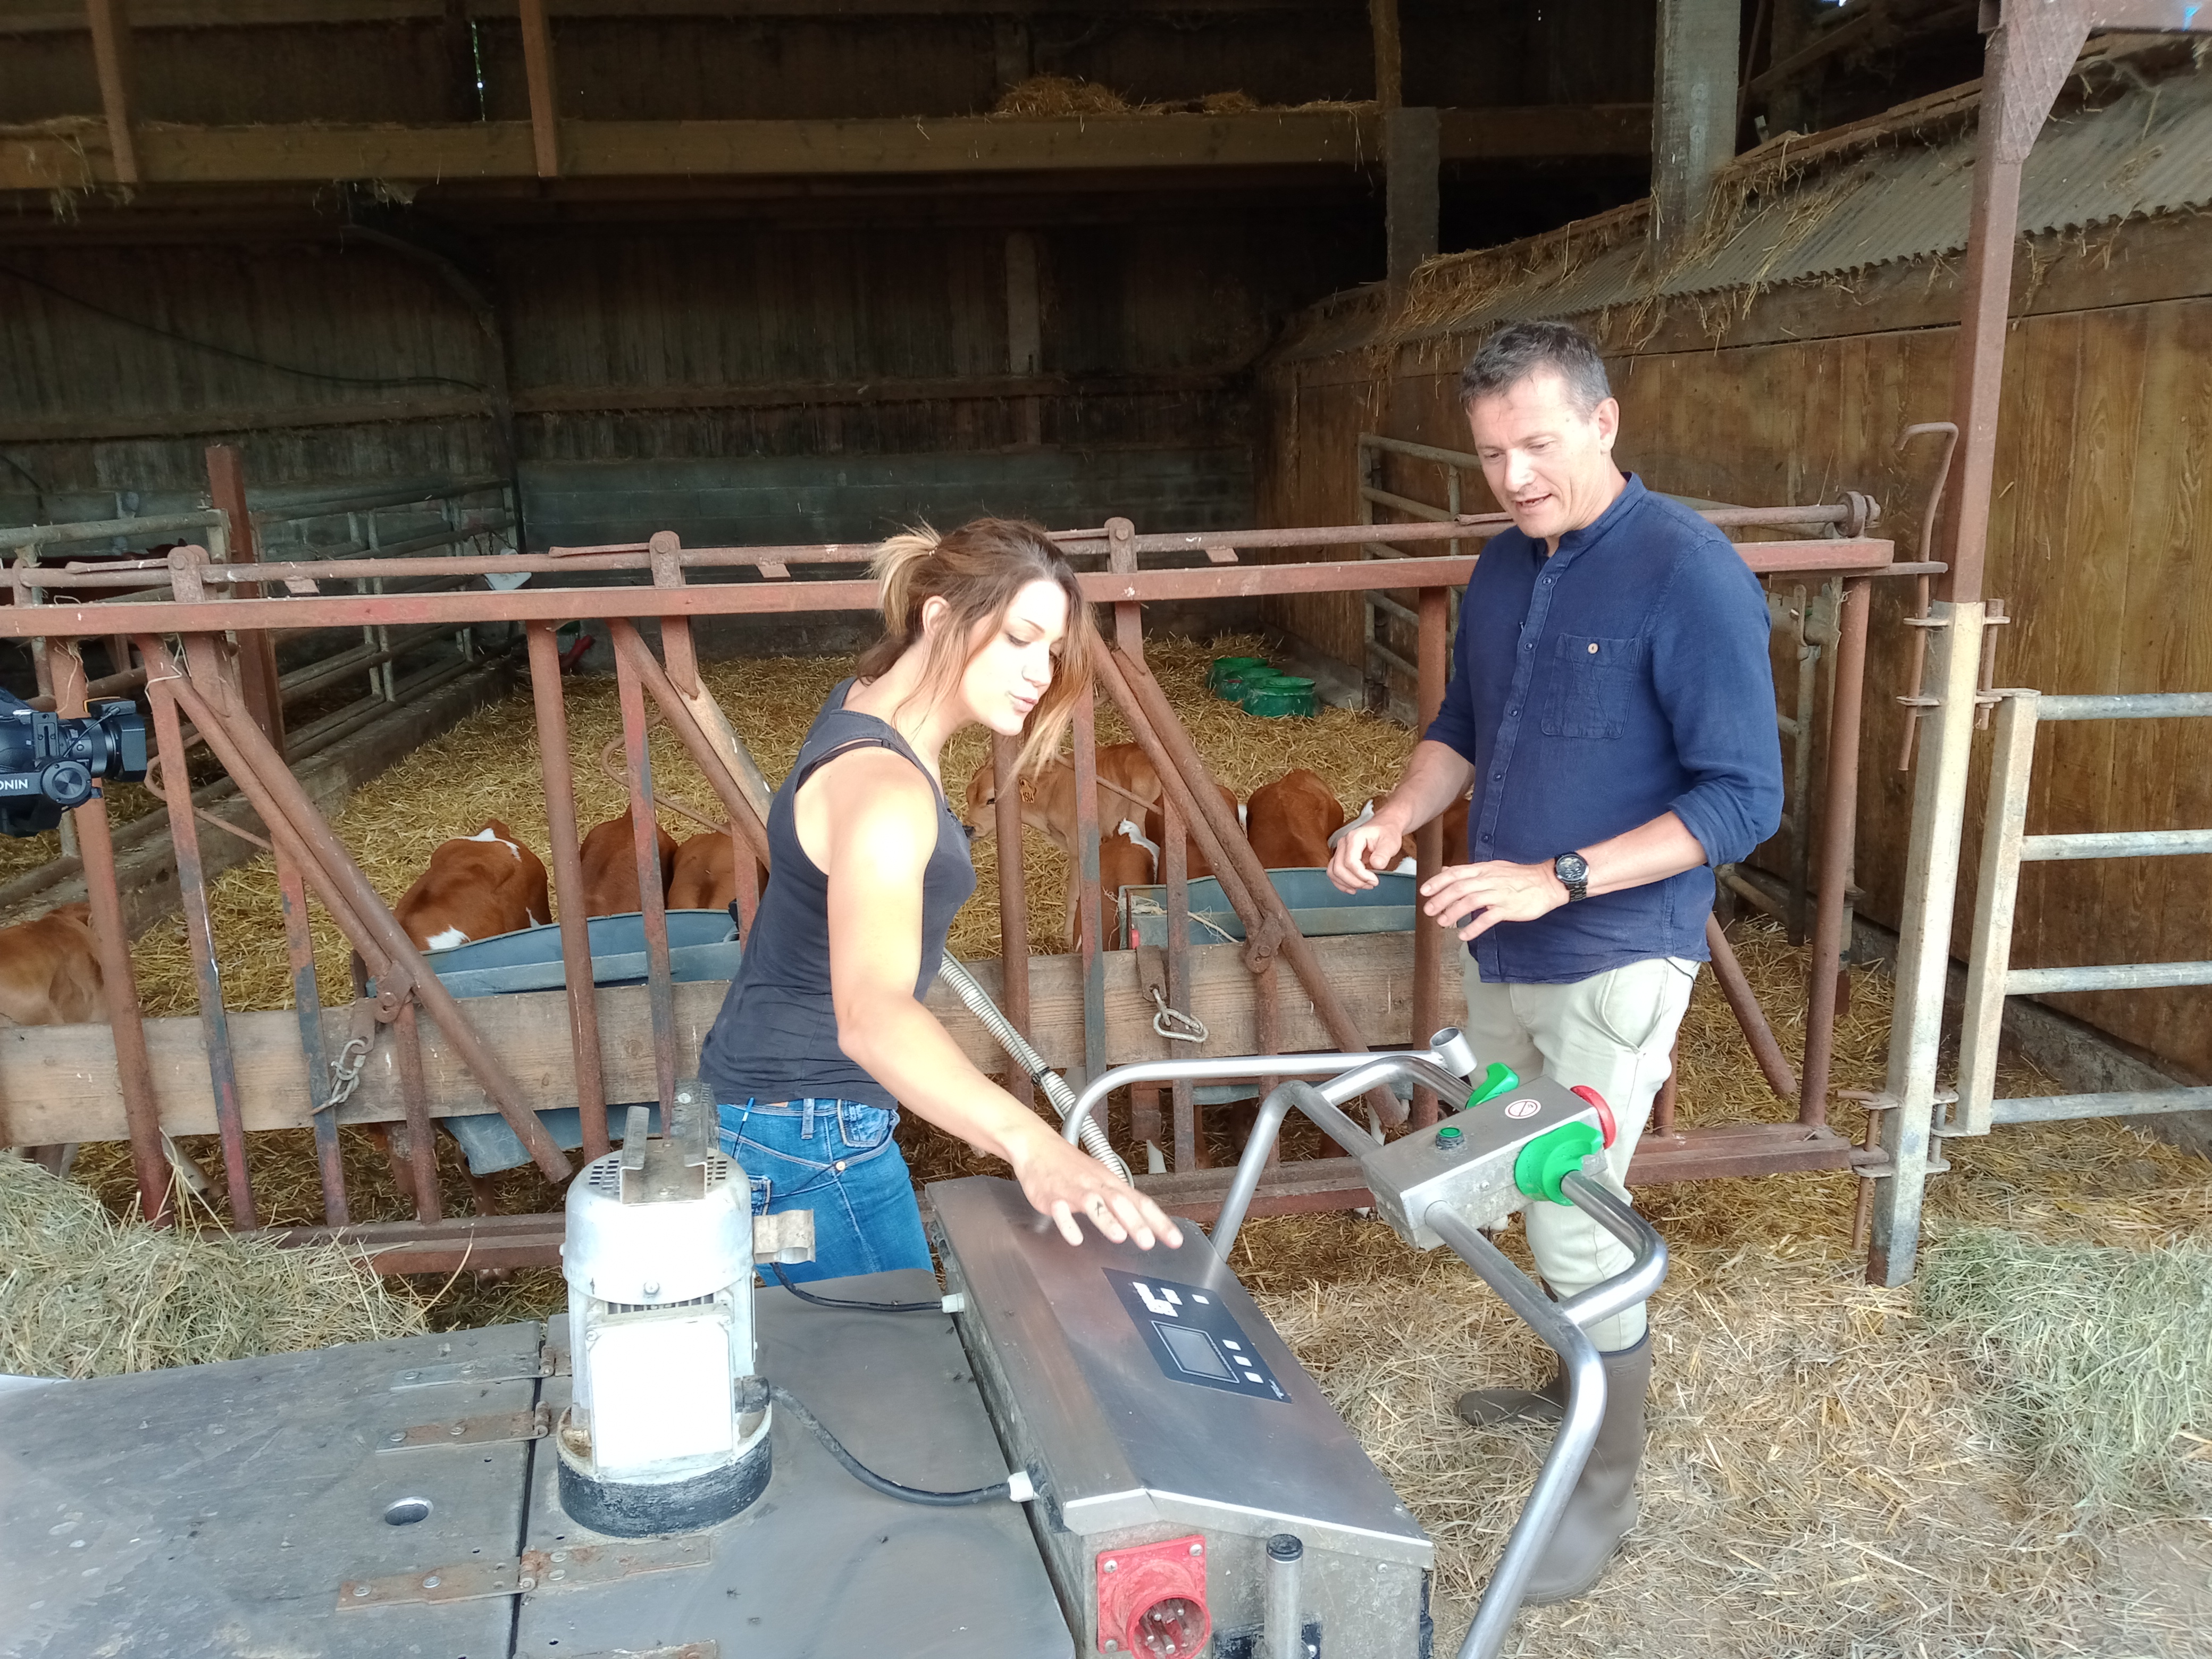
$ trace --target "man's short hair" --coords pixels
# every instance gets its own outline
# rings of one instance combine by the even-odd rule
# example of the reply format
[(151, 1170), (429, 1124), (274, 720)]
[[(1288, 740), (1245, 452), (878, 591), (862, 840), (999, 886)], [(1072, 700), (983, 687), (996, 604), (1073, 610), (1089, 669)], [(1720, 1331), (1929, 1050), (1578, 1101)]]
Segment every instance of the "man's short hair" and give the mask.
[(1559, 374), (1577, 414), (1588, 419), (1599, 404), (1612, 395), (1605, 367), (1595, 343), (1584, 333), (1568, 324), (1554, 321), (1512, 323), (1490, 337), (1468, 362), (1462, 374), (1460, 395), (1462, 409), (1477, 398), (1506, 392), (1535, 372), (1548, 368)]

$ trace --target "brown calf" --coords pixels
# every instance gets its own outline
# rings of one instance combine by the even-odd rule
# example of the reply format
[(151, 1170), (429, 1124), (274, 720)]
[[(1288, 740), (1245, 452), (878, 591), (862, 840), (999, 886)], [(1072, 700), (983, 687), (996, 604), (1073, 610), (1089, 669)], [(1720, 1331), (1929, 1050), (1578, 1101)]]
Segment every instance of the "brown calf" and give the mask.
[(447, 840), (434, 849), (428, 868), (394, 906), (395, 915), (418, 950), (440, 950), (550, 921), (546, 871), (542, 862), (501, 820), (491, 819), (471, 836)]
[[(632, 818), (627, 809), (622, 816), (595, 826), (583, 840), (580, 853), (586, 915), (590, 917), (641, 911)], [(666, 894), (678, 848), (674, 837), (655, 823), (662, 891)]]
[[(0, 929), (0, 1024), (26, 1025), (105, 1023), (104, 980), (86, 902), (63, 905), (33, 921)], [(182, 1181), (204, 1197), (214, 1190), (204, 1172), (163, 1132), (162, 1148)], [(76, 1144), (67, 1143), (24, 1148), (27, 1156), (57, 1175), (65, 1175), (75, 1159)]]
[(1298, 769), (1254, 791), (1247, 804), (1247, 835), (1263, 866), (1271, 869), (1319, 867), (1328, 863), (1331, 836), (1346, 820), (1342, 807), (1328, 784), (1310, 769)]

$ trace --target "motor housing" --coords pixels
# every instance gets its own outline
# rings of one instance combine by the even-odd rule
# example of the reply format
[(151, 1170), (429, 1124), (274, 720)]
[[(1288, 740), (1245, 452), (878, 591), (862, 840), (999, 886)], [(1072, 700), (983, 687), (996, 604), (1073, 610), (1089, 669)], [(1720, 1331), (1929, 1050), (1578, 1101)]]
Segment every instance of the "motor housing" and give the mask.
[(766, 1489), (771, 1473), (771, 1411), (766, 1382), (756, 1374), (753, 1304), (756, 1224), (743, 1169), (711, 1147), (701, 1127), (703, 1108), (679, 1097), (671, 1137), (647, 1138), (645, 1109), (633, 1109), (623, 1148), (592, 1161), (572, 1181), (568, 1196), (563, 1269), (570, 1291), (574, 1388), (556, 1436), (562, 1508), (583, 1526), (622, 1537), (709, 1527), (748, 1508)]

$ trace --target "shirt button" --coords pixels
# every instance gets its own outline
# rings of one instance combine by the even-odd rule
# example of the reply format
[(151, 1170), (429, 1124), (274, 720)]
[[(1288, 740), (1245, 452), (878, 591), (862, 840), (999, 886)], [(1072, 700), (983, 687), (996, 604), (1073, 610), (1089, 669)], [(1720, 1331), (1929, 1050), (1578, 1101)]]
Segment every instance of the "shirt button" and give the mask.
[(1492, 777), (1492, 781), (1502, 781), (1503, 776), (1502, 771), (1498, 773), (1493, 773)]
[(1588, 654), (1598, 654), (1600, 647), (1596, 642), (1591, 642), (1588, 647)]

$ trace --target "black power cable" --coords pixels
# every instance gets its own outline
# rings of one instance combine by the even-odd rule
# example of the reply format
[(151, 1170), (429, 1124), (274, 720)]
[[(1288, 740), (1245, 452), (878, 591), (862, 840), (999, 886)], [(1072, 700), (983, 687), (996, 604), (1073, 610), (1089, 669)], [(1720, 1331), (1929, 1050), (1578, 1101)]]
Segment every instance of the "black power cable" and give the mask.
[(805, 1290), (788, 1277), (781, 1263), (770, 1262), (766, 1265), (782, 1287), (802, 1301), (813, 1305), (836, 1310), (876, 1311), (890, 1313), (943, 1312), (941, 1299), (903, 1303), (882, 1302), (824, 1297)]
[(797, 1417), (852, 1476), (874, 1491), (899, 1500), (927, 1506), (945, 1507), (963, 1506), (1015, 1497), (1012, 1480), (1005, 1477), (990, 1485), (958, 1492), (943, 1492), (910, 1487), (891, 1480), (861, 1464), (802, 1402), (780, 1384), (769, 1384), (771, 1399)]

